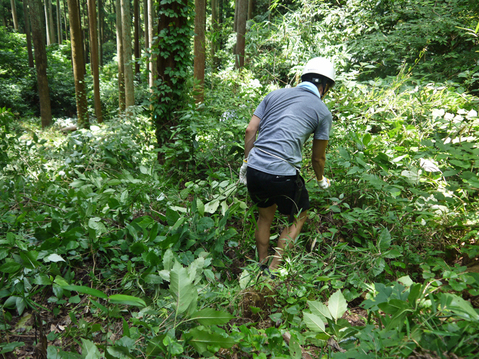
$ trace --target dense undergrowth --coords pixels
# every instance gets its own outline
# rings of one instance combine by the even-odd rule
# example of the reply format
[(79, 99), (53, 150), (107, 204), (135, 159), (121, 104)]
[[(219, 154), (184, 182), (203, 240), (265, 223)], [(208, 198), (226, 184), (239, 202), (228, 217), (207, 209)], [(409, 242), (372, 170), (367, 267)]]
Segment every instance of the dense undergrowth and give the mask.
[[(335, 114), (334, 139), (328, 152), (328, 172), (334, 182), (329, 192), (320, 192), (312, 181), (307, 184), (314, 208), (294, 250), (287, 256), (280, 281), (270, 282), (259, 276), (254, 263), (254, 211), (250, 210), (245, 188), (239, 185), (236, 174), (241, 135), (247, 120), (233, 108), (217, 117), (192, 109), (183, 113), (184, 130), (176, 132), (173, 144), (163, 149), (167, 163), (160, 167), (156, 162), (153, 129), (142, 114), (64, 136), (54, 127), (41, 133), (33, 122), (20, 127), (6, 110), (2, 110), (2, 140), (1, 215), (2, 329), (7, 339), (3, 351), (24, 345), (15, 335), (38, 325), (35, 320), (61, 324), (47, 334), (49, 357), (76, 357), (69, 351), (80, 345), (84, 353), (102, 352), (109, 357), (131, 357), (218, 352), (219, 348), (232, 347), (224, 357), (234, 352), (260, 357), (268, 353), (277, 357), (295, 356), (300, 346), (329, 353), (332, 357), (407, 356), (419, 350), (463, 356), (476, 355), (476, 336), (479, 317), (468, 300), (479, 296), (479, 275), (466, 269), (475, 263), (478, 218), (477, 139), (479, 128), (476, 99), (439, 85), (418, 84), (404, 77), (380, 81), (373, 87), (359, 83), (339, 88), (328, 101)], [(353, 326), (343, 317), (348, 302), (363, 309), (363, 326)], [(264, 90), (252, 81), (242, 87), (242, 98), (250, 94), (252, 102), (257, 101)], [(307, 180), (313, 177), (306, 149), (303, 173)], [(293, 336), (288, 345), (282, 343), (284, 331)], [(330, 338), (346, 353), (336, 352)], [(193, 137), (195, 146), (184, 144)]]
[[(166, 145), (157, 149), (154, 130), (143, 107), (137, 106), (131, 114), (65, 135), (59, 130), (73, 120), (57, 118), (53, 127), (41, 132), (38, 121), (17, 114), (24, 108), (0, 108), (0, 352), (4, 357), (93, 358), (177, 357), (300, 358), (309, 354), (322, 358), (475, 358), (479, 353), (479, 270), (478, 265), (479, 195), (478, 99), (475, 95), (478, 68), (467, 59), (477, 59), (475, 51), (461, 58), (459, 54), (478, 45), (472, 37), (459, 45), (448, 42), (452, 33), (464, 39), (471, 34), (460, 33), (452, 16), (472, 21), (464, 1), (457, 1), (463, 12), (449, 14), (441, 8), (434, 11), (447, 23), (439, 37), (406, 49), (399, 46), (381, 60), (378, 41), (365, 42), (376, 35), (370, 14), (387, 18), (377, 26), (389, 41), (404, 35), (404, 25), (416, 38), (417, 13), (411, 14), (416, 2), (412, 0), (385, 12), (385, 3), (369, 8), (351, 0), (345, 7), (308, 2), (294, 11), (279, 9), (283, 15), (269, 24), (265, 14), (249, 24), (249, 68), (232, 72), (233, 57), (224, 52), (220, 71), (207, 75), (205, 103), (183, 109)], [(308, 220), (293, 250), (287, 253), (278, 280), (272, 281), (260, 275), (255, 258), (255, 211), (236, 175), (242, 159), (244, 128), (263, 96), (274, 88), (296, 84), (301, 62), (318, 53), (336, 58), (341, 80), (326, 101), (334, 116), (334, 126), (328, 150), (326, 174), (333, 184), (327, 191), (320, 191), (313, 179), (309, 143), (304, 150), (303, 171), (312, 205)], [(116, 115), (113, 65), (103, 68), (103, 101), (110, 116)], [(450, 67), (421, 52), (427, 44), (439, 57), (448, 51), (457, 61)], [(284, 223), (278, 217), (271, 240), (273, 245)], [(0, 96), (19, 98), (20, 94), (1, 89)], [(427, 16), (426, 34), (433, 28)], [(424, 76), (434, 66), (435, 75)], [(157, 163), (158, 151), (163, 163)]]

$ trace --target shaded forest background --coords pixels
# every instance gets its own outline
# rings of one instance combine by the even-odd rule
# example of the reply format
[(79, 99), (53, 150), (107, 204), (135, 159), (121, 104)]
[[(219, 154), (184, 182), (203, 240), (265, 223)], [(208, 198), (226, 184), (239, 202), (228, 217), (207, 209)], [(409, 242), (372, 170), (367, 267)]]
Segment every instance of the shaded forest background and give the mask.
[[(0, 355), (6, 358), (48, 357), (61, 358), (215, 357), (220, 358), (477, 358), (478, 354), (479, 312), (479, 213), (479, 118), (479, 2), (470, 0), (294, 1), (116, 1), (0, 1), (0, 337)], [(327, 155), (326, 177), (333, 179), (331, 189), (320, 192), (313, 179), (309, 145), (304, 150), (303, 171), (312, 205), (309, 219), (275, 282), (261, 275), (257, 266), (254, 240), (255, 210), (237, 176), (242, 159), (244, 131), (254, 110), (268, 91), (298, 84), (303, 64), (314, 55), (333, 59), (338, 73), (338, 84), (325, 100), (333, 115), (334, 127)], [(278, 217), (271, 238), (273, 244), (285, 223)]]

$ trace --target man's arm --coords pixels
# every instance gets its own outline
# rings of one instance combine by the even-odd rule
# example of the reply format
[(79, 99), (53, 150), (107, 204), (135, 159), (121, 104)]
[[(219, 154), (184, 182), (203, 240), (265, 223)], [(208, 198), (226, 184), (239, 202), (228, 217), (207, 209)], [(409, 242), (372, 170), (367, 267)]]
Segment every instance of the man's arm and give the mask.
[(313, 139), (312, 160), (312, 165), (318, 181), (321, 181), (323, 178), (325, 164), (326, 158), (326, 148), (328, 144), (328, 140), (319, 140)]
[(247, 127), (245, 134), (245, 140), (244, 151), (245, 159), (248, 157), (249, 153), (253, 147), (256, 139), (256, 135), (259, 128), (260, 120), (260, 118), (255, 115), (253, 115)]

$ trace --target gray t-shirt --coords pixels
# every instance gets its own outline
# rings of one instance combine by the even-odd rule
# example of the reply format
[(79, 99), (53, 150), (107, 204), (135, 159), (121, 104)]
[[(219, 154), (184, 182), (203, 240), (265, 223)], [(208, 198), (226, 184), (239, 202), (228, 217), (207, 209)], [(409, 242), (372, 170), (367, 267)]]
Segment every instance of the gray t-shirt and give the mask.
[[(314, 133), (314, 139), (323, 140), (328, 140), (332, 123), (332, 116), (327, 107), (317, 95), (304, 87), (297, 87), (293, 88), (282, 89), (271, 92), (265, 97), (254, 113), (260, 120), (258, 135), (253, 148), (250, 152), (248, 158), (248, 167), (273, 175), (294, 175), (296, 172), (292, 165), (298, 168), (301, 167), (303, 145), (311, 134)], [(261, 149), (269, 153), (264, 153)]]

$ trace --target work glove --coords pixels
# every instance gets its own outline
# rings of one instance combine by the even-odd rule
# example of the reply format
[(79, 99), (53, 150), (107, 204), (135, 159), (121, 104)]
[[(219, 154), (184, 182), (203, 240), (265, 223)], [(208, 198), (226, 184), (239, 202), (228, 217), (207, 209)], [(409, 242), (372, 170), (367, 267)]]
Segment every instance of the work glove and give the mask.
[(322, 189), (326, 189), (330, 187), (330, 180), (323, 176), (322, 180), (318, 181), (317, 180), (318, 186)]
[(247, 180), (246, 176), (247, 170), (247, 161), (245, 158), (239, 172), (239, 179), (240, 183), (244, 184), (245, 185), (247, 184)]

